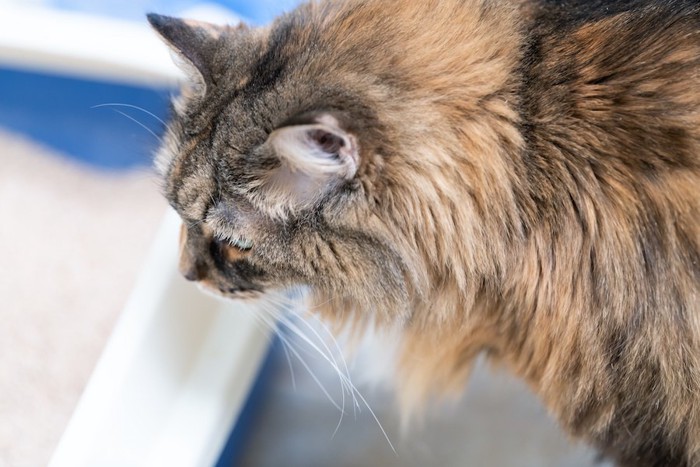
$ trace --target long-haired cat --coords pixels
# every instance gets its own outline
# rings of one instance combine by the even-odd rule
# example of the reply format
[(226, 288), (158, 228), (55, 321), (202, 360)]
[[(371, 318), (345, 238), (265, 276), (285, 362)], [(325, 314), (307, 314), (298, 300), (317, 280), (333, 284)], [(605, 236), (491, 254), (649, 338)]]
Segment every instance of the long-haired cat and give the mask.
[(157, 160), (168, 199), (184, 220), (181, 270), (186, 277), (231, 298), (256, 296), (268, 290), (304, 285), (327, 320), (351, 326), (400, 329), (401, 343), (397, 374), (400, 400), (408, 408), (446, 390), (459, 390), (479, 353), (524, 378), (570, 434), (587, 440), (622, 466), (700, 466), (700, 2), (696, 0), (345, 0), (308, 3), (263, 28), (223, 27), (154, 15), (148, 19), (182, 59), (193, 82), (174, 102), (174, 113)]

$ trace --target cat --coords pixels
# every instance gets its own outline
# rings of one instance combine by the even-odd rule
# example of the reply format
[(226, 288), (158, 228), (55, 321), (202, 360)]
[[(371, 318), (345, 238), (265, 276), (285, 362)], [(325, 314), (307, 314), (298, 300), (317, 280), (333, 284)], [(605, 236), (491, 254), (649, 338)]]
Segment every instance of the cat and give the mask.
[(700, 3), (696, 0), (343, 0), (304, 4), (265, 27), (220, 26), (150, 14), (149, 22), (177, 54), (191, 81), (173, 102), (173, 114), (156, 157), (166, 198), (183, 219), (180, 269), (185, 277), (230, 298), (249, 298), (290, 287), (304, 285), (323, 318), (340, 326), (401, 329), (397, 375), (398, 399), (407, 412), (446, 392), (462, 390), (477, 355), (524, 378), (570, 435), (585, 440), (620, 466), (700, 466)]

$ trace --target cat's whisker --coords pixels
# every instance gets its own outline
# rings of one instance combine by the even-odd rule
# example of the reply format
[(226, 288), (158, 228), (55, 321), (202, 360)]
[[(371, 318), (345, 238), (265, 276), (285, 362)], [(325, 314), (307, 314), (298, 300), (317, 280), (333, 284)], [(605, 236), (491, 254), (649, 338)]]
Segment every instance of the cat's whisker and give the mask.
[(289, 351), (287, 348), (287, 344), (283, 341), (281, 340), (282, 344), (282, 348), (288, 365), (292, 386), (295, 392), (297, 390), (295, 374), (294, 372), (292, 363)]
[[(317, 316), (315, 314), (309, 313), (308, 316), (314, 319), (316, 323), (318, 323), (326, 333), (327, 336), (331, 339), (340, 358), (342, 362), (345, 372), (350, 379), (350, 373), (348, 365), (344, 355), (337, 340), (331, 332), (327, 325)], [(353, 395), (354, 402), (355, 404), (354, 409), (357, 408), (359, 409), (359, 404)]]
[[(277, 331), (276, 327), (271, 329), (268, 322), (263, 321), (259, 313), (254, 312), (250, 314), (253, 316), (253, 317), (257, 327), (259, 328), (261, 332), (265, 334), (269, 345), (271, 345), (273, 339)], [(271, 333), (267, 331), (273, 331)]]
[[(313, 349), (323, 356), (334, 368), (340, 368), (331, 350), (317, 331), (300, 317), (299, 321), (306, 325), (309, 329), (321, 343), (328, 354), (328, 356), (305, 335), (288, 317), (283, 314), (277, 317), (286, 327), (293, 331)], [(270, 301), (282, 307), (285, 307), (290, 313), (294, 311), (290, 308), (294, 306), (294, 304), (290, 302), (285, 302), (281, 300), (275, 301), (274, 297), (270, 297)]]
[[(394, 454), (398, 456), (398, 453), (382, 424), (374, 411), (365, 398), (349, 379), (340, 369), (332, 357), (330, 358), (316, 345), (306, 336), (302, 332), (297, 326), (290, 322), (288, 318), (282, 317), (281, 322), (320, 354), (331, 366), (337, 373), (343, 384), (343, 395), (346, 387), (353, 396), (353, 398), (358, 397), (367, 409), (379, 428)], [(335, 436), (339, 429), (342, 422), (342, 416), (344, 412), (344, 407), (338, 406), (312, 371), (296, 350), (290, 347), (290, 349), (306, 369), (332, 403), (341, 412), (341, 419), (335, 429), (332, 436)], [(278, 304), (282, 305), (284, 301), (277, 297), (269, 296), (270, 301), (278, 300)], [(320, 335), (307, 323), (306, 324), (313, 330), (318, 338), (322, 339)], [(287, 300), (286, 305), (293, 304)], [(282, 339), (286, 339), (279, 334)]]
[[(328, 361), (338, 374), (341, 379), (345, 382), (344, 385), (352, 396), (357, 408), (359, 409), (359, 403), (357, 400), (356, 395), (363, 402), (379, 427), (393, 452), (397, 454), (395, 449), (383, 426), (375, 413), (365, 398), (349, 379), (349, 370), (347, 377), (341, 372), (336, 363), (335, 364), (326, 358)], [(302, 318), (302, 322), (306, 324), (314, 333), (318, 339), (323, 340), (319, 334), (307, 323)], [(341, 414), (341, 419), (333, 433), (333, 437), (337, 432), (342, 422), (342, 411)], [(300, 335), (300, 330), (298, 329), (291, 329), (298, 335)], [(289, 323), (287, 319), (285, 326), (289, 327)], [(321, 353), (322, 353), (315, 345), (314, 347)], [(326, 326), (325, 330), (330, 333), (330, 332)], [(337, 342), (334, 338), (337, 347), (338, 346)], [(319, 319), (314, 316), (317, 320)]]
[[(346, 400), (345, 395), (346, 391), (350, 394), (353, 400), (353, 413), (356, 413), (356, 408), (359, 404), (354, 393), (356, 389), (350, 380), (350, 374), (343, 374), (331, 350), (316, 330), (302, 319), (301, 322), (304, 323), (320, 342), (328, 353), (328, 356), (317, 346), (285, 315), (281, 314), (278, 318), (278, 322), (286, 327), (293, 332), (326, 360), (331, 366), (338, 376), (341, 387), (341, 395), (342, 399), (341, 404), (342, 408), (338, 423), (331, 437), (335, 437), (342, 423), (345, 412)], [(292, 300), (287, 297), (271, 294), (268, 298), (269, 303), (277, 303), (280, 308), (288, 310), (290, 313), (297, 304)]]
[[(277, 316), (278, 322), (279, 322), (292, 331), (308, 345), (322, 356), (326, 361), (330, 363), (333, 368), (339, 371), (339, 366), (331, 350), (316, 331), (305, 322), (301, 320), (316, 336), (324, 347), (328, 354), (325, 353), (305, 335), (301, 329), (292, 322), (288, 316), (282, 314)], [(275, 303), (279, 306), (284, 307), (290, 312), (292, 311), (288, 308), (294, 305), (291, 303), (286, 303), (281, 300), (274, 302), (275, 298), (271, 297), (271, 302)]]
[[(344, 390), (346, 387), (353, 400), (354, 407), (360, 407), (354, 393), (358, 390), (351, 381), (350, 373), (341, 350), (334, 339), (337, 351), (344, 365), (344, 373), (341, 369), (334, 355), (334, 353), (326, 343), (322, 336), (318, 332), (317, 330), (302, 318), (299, 321), (305, 325), (315, 336), (322, 344), (332, 360), (332, 363), (324, 354), (324, 358), (328, 361), (344, 383)], [(301, 334), (301, 331), (294, 324), (297, 334)], [(317, 351), (323, 355), (321, 351), (318, 347), (314, 346)], [(284, 325), (293, 325), (292, 323), (288, 323), (288, 318)]]
[[(342, 413), (344, 409), (335, 401), (318, 377), (299, 353), (294, 346), (282, 333), (278, 332), (277, 334), (282, 341), (288, 344), (288, 349), (299, 361), (333, 406), (338, 409)], [(261, 318), (265, 320), (271, 328), (275, 328), (274, 324), (270, 323), (261, 313)]]
[(398, 454), (394, 446), (385, 430), (374, 411), (372, 409), (369, 404), (363, 396), (358, 392), (357, 394), (365, 405), (374, 419), (381, 431), (390, 447), (394, 453), (394, 454), (398, 456)]
[[(386, 431), (380, 421), (378, 417), (366, 399), (356, 387), (352, 383), (349, 378), (349, 371), (347, 377), (343, 374), (337, 366), (327, 359), (328, 361), (338, 373), (341, 378), (345, 380), (349, 391), (352, 395), (355, 402), (359, 406), (355, 397), (357, 396), (367, 408), (386, 440), (389, 446), (396, 456), (398, 454)], [(318, 338), (322, 340), (320, 336), (311, 326), (302, 319), (301, 321), (305, 323), (309, 328), (313, 330)], [(333, 434), (334, 436), (340, 427), (340, 422)], [(330, 330), (324, 325), (326, 331), (330, 334)], [(337, 340), (334, 339), (337, 347), (338, 345)], [(314, 318), (320, 321), (318, 317), (314, 316)], [(320, 352), (320, 349), (316, 349)]]
[[(377, 424), (394, 454), (398, 455), (398, 454), (386, 431), (380, 421), (376, 414), (369, 404), (365, 398), (355, 386), (347, 379), (346, 382), (352, 390), (353, 396), (357, 395), (366, 407)], [(344, 380), (346, 375), (342, 375), (336, 364), (335, 368)], [(334, 364), (329, 360), (327, 359), (329, 363)], [(338, 426), (336, 430), (337, 433)], [(284, 324), (287, 326), (287, 323)]]
[[(279, 336), (279, 329), (277, 323), (264, 320), (261, 313), (255, 312), (251, 314), (257, 327), (259, 328), (261, 332), (267, 336), (268, 346), (273, 344), (272, 343), (273, 336)], [(287, 348), (288, 344), (286, 341), (280, 338), (280, 340), (288, 365), (293, 388), (296, 392), (296, 380), (290, 355)], [(259, 309), (258, 311), (267, 311), (264, 309)], [(272, 334), (271, 334), (266, 331), (272, 331)]]
[[(288, 366), (293, 389), (296, 391), (297, 388), (296, 383), (296, 379), (290, 355), (288, 348), (288, 344), (285, 340), (281, 339), (279, 335), (281, 331), (279, 328), (279, 323), (276, 317), (277, 315), (277, 310), (275, 309), (270, 313), (271, 317), (274, 322), (274, 328), (272, 328), (273, 333), (277, 336), (280, 341), (282, 349), (284, 353)], [(263, 313), (270, 311), (264, 306), (267, 302), (263, 302), (263, 306), (259, 309)], [(257, 313), (255, 313), (256, 322), (262, 322), (261, 316)], [(269, 324), (265, 324), (266, 327), (269, 328)]]
[[(284, 317), (279, 321), (286, 327), (292, 331), (308, 345), (315, 350), (330, 364), (332, 369), (336, 372), (341, 386), (342, 406), (345, 407), (345, 392), (347, 391), (352, 397), (355, 404), (357, 403), (354, 393), (355, 389), (348, 376), (342, 373), (330, 349), (322, 342), (328, 352), (328, 356), (305, 335), (302, 330), (292, 323), (288, 318)], [(333, 434), (333, 437), (340, 427), (344, 410), (341, 413), (341, 418)], [(320, 337), (317, 333), (316, 335), (320, 340)], [(312, 327), (310, 331), (314, 331)]]
[(113, 102), (109, 103), (98, 104), (93, 106), (92, 105), (91, 109), (106, 107), (123, 107), (135, 109), (147, 114), (156, 120), (160, 123), (165, 127), (167, 126), (166, 122), (159, 117), (153, 113), (147, 110), (142, 107), (136, 105), (125, 103), (118, 103)]
[[(347, 364), (340, 348), (336, 340), (331, 336), (337, 352), (344, 366), (345, 375), (342, 375), (340, 369), (337, 368), (337, 362), (335, 358), (333, 358), (336, 370), (341, 378), (346, 380), (343, 390), (343, 396), (346, 389), (352, 398), (353, 404), (353, 414), (355, 419), (357, 419), (357, 412), (359, 408), (359, 403), (355, 393), (359, 391), (351, 380), (350, 373)], [(326, 345), (324, 340), (313, 327), (302, 318), (301, 322), (305, 324), (316, 336), (324, 345), (330, 355), (334, 355), (330, 348)], [(341, 413), (341, 417), (332, 435), (334, 438), (340, 428), (343, 419)], [(328, 328), (319, 320), (314, 316), (319, 324), (323, 325), (325, 330)]]
[(110, 109), (113, 111), (122, 115), (137, 124), (144, 129), (150, 133), (155, 138), (160, 142), (161, 138), (152, 130), (144, 124), (133, 117), (127, 114), (126, 113), (116, 109)]
[[(309, 329), (324, 346), (328, 354), (332, 356), (335, 367), (339, 366), (336, 359), (333, 357), (334, 353), (327, 345), (324, 338), (304, 319), (307, 317), (311, 317), (320, 325), (333, 342), (336, 351), (342, 361), (345, 372), (349, 380), (350, 376), (349, 368), (339, 344), (328, 328), (319, 317), (307, 310), (302, 317), (301, 315), (299, 321), (306, 325)], [(279, 304), (280, 306), (288, 308), (290, 312), (294, 313), (294, 308), (298, 307), (298, 303), (283, 295), (281, 296), (270, 296), (269, 299)]]
[[(292, 306), (299, 306), (300, 302), (305, 298), (306, 293), (306, 289), (302, 287), (296, 287), (289, 289), (289, 292), (294, 293), (296, 297), (289, 297), (284, 294), (277, 295), (278, 299), (285, 300)], [(334, 296), (330, 296), (326, 301), (312, 305), (305, 303), (304, 306), (305, 309), (312, 312), (330, 303), (338, 297)]]
[(204, 222), (206, 221), (202, 220), (191, 221), (183, 219), (182, 220), (186, 225), (188, 228), (192, 228), (197, 227), (204, 224)]

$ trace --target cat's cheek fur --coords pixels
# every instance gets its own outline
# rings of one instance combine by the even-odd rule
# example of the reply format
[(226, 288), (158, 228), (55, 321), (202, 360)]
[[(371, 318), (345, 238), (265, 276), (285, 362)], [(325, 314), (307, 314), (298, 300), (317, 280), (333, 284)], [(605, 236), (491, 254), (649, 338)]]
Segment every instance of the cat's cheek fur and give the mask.
[(166, 179), (170, 168), (179, 151), (178, 139), (176, 135), (176, 130), (171, 122), (161, 139), (161, 144), (156, 153), (154, 159), (154, 165), (158, 174), (162, 179)]

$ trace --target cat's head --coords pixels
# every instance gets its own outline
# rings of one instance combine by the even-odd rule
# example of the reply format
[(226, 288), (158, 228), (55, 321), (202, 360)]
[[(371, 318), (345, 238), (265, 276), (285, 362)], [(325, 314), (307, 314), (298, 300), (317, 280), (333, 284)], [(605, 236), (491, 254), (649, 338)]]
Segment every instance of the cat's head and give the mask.
[(265, 29), (223, 27), (149, 14), (149, 21), (177, 54), (191, 81), (174, 103), (174, 112), (157, 159), (168, 200), (182, 218), (180, 269), (183, 275), (222, 295), (234, 298), (253, 296), (268, 289), (302, 285), (320, 289), (331, 295), (351, 299), (361, 288), (365, 294), (406, 301), (405, 264), (377, 219), (373, 219), (372, 178), (377, 176), (368, 154), (380, 154), (386, 144), (366, 94), (373, 88), (354, 81), (333, 56), (322, 54), (323, 39), (303, 36), (309, 32), (290, 20)]
[[(245, 297), (266, 291), (301, 285), (349, 309), (376, 310), (390, 314), (410, 312), (410, 304), (426, 293), (453, 262), (469, 252), (448, 246), (458, 222), (467, 222), (468, 209), (453, 213), (461, 187), (445, 177), (462, 177), (447, 147), (459, 145), (458, 136), (445, 131), (454, 115), (443, 113), (437, 107), (455, 102), (444, 88), (447, 71), (466, 65), (446, 53), (443, 63), (428, 63), (432, 70), (417, 69), (415, 62), (427, 57), (408, 57), (382, 2), (366, 2), (374, 7), (344, 10), (329, 3), (307, 5), (264, 28), (224, 27), (149, 14), (150, 23), (176, 53), (190, 77), (190, 83), (173, 104), (173, 114), (156, 161), (168, 200), (183, 219), (181, 269), (184, 276), (228, 297)], [(487, 79), (463, 71), (459, 78), (477, 84), (466, 90), (461, 112), (469, 112), (478, 100), (502, 86), (503, 77), (491, 69)], [(459, 36), (442, 40), (465, 41), (463, 31), (470, 21), (428, 6), (408, 11), (414, 17), (395, 20), (406, 24), (437, 13), (441, 22), (459, 21)], [(484, 43), (484, 55), (492, 58), (502, 45)], [(407, 31), (408, 38), (425, 43), (422, 30)], [(479, 130), (479, 109), (474, 107), (473, 130)], [(464, 161), (467, 171), (474, 172), (474, 161)], [(442, 221), (452, 226), (447, 234), (440, 229)], [(489, 59), (474, 57), (481, 64)]]

